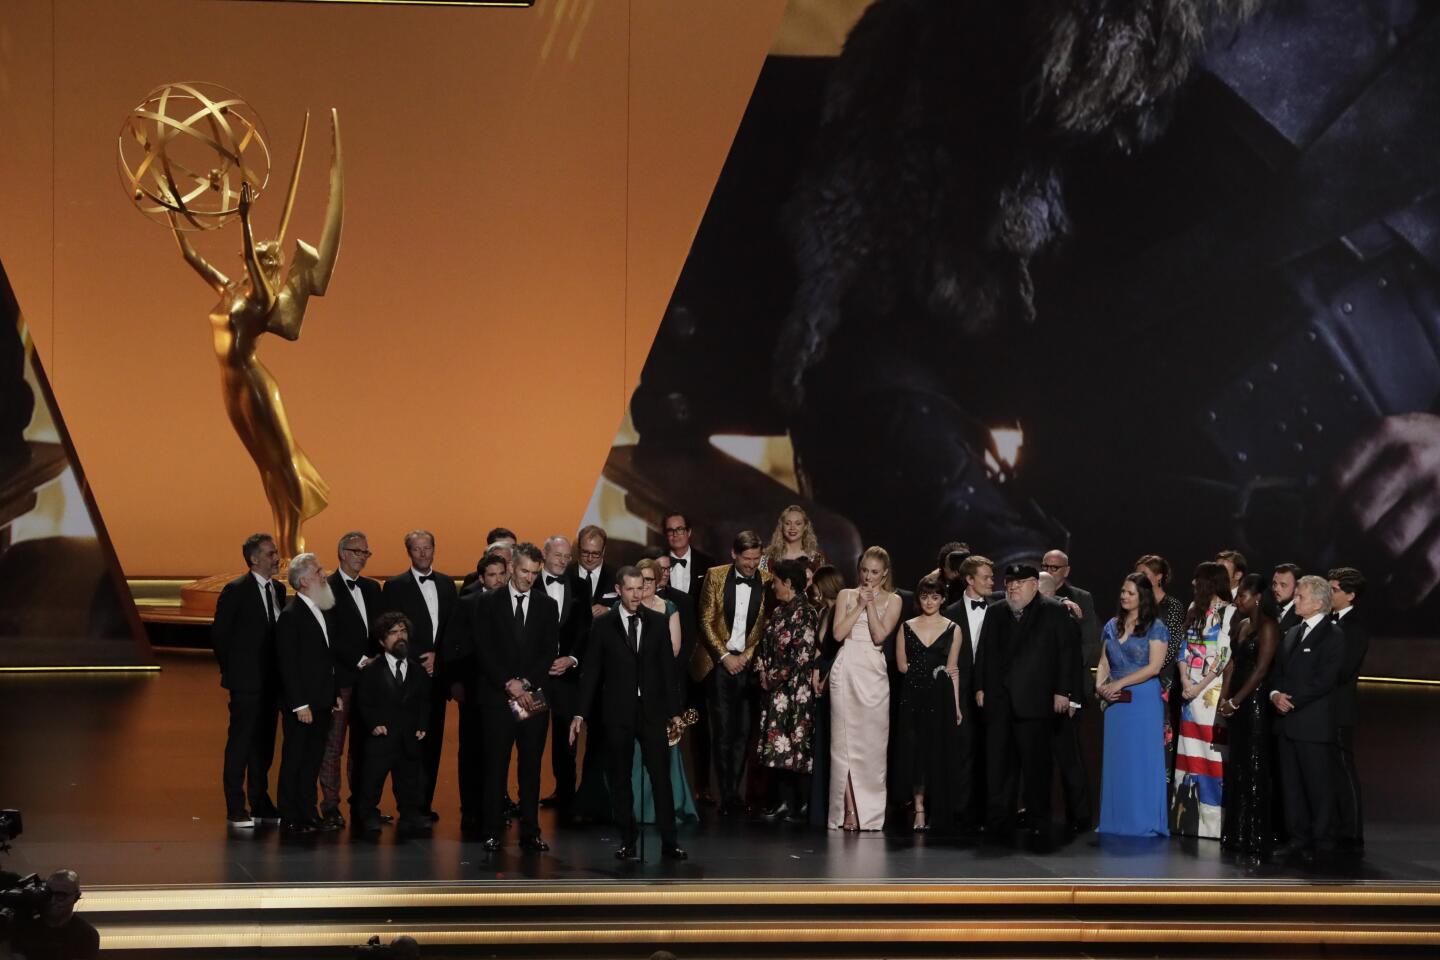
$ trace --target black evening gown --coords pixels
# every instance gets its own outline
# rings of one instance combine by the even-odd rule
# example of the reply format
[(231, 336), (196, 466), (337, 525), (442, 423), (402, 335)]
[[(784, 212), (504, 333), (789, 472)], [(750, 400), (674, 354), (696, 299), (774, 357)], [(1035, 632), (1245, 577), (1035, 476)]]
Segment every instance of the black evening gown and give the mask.
[[(1271, 793), (1273, 753), (1269, 696), (1271, 687), (1263, 680), (1227, 721), (1229, 748), (1222, 791), (1221, 846), (1246, 858), (1262, 858), (1270, 852), (1272, 833), (1272, 800)], [(1258, 656), (1258, 633), (1253, 633), (1232, 648), (1233, 676), (1243, 684), (1253, 670)]]
[(901, 684), (900, 729), (896, 753), (898, 768), (895, 782), (908, 801), (915, 791), (923, 791), (927, 822), (933, 832), (953, 831), (957, 825), (957, 817), (967, 800), (964, 789), (967, 778), (960, 764), (960, 728), (956, 721), (956, 703), (953, 683), (945, 670), (950, 647), (956, 640), (956, 627), (953, 623), (927, 649), (907, 623), (902, 629), (908, 667)]

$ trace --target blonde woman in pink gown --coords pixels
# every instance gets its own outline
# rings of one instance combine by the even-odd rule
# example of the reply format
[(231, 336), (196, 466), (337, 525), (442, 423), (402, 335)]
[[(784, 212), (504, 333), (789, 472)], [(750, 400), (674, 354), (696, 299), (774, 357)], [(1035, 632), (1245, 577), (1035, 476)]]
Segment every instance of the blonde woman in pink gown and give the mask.
[(902, 605), (893, 591), (889, 554), (881, 547), (871, 546), (861, 556), (858, 571), (859, 587), (842, 591), (836, 601), (832, 636), (842, 644), (828, 678), (831, 704), (831, 767), (828, 826), (850, 831), (883, 829), (886, 802), (887, 751), (889, 731), (889, 677), (882, 643), (894, 631)]

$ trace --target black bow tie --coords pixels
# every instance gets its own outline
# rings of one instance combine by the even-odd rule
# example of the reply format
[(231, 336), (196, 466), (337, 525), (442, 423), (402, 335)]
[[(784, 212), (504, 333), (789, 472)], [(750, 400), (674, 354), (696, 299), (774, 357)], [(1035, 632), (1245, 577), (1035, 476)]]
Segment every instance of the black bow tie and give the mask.
[(754, 575), (749, 578), (737, 575), (735, 579), (737, 587), (741, 585), (747, 586), (753, 590), (758, 588), (758, 575)]
[(985, 607), (987, 602), (985, 599), (971, 599), (970, 602), (971, 609), (981, 609)]
[(561, 583), (563, 578), (549, 575), (545, 575), (544, 580), (546, 586), (548, 586), (557, 583)]
[(433, 573), (431, 574), (421, 575), (417, 575), (416, 578), (421, 584), (429, 582), (433, 579), (434, 575)]
[(342, 578), (345, 582), (347, 587), (352, 590), (358, 589), (358, 580), (354, 580)]
[(1339, 623), (1341, 618), (1339, 612), (1335, 612), (1330, 615), (1328, 619), (1333, 623)]
[(682, 558), (671, 555), (672, 565), (678, 565), (682, 567), (686, 567), (688, 563), (688, 558)]

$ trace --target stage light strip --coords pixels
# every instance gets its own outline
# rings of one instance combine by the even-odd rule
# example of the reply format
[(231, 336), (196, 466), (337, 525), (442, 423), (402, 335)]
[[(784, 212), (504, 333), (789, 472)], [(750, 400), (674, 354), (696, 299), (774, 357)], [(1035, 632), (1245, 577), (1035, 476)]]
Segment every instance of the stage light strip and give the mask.
[(192, 912), (226, 910), (398, 909), (443, 908), (700, 906), (715, 907), (766, 904), (826, 907), (841, 905), (1102, 905), (1155, 904), (1440, 908), (1440, 884), (1363, 884), (1263, 883), (1197, 884), (1185, 881), (1146, 880), (1127, 885), (1056, 881), (1025, 884), (833, 884), (821, 881), (792, 883), (661, 883), (610, 881), (558, 884), (533, 881), (522, 884), (436, 884), (260, 887), (87, 888), (84, 908), (90, 913)]
[[(974, 922), (840, 923), (815, 926), (783, 921), (761, 924), (707, 924), (580, 926), (547, 925), (543, 928), (481, 928), (470, 925), (384, 923), (384, 937), (412, 936), (423, 946), (492, 946), (668, 944), (681, 943), (732, 944), (876, 943), (881, 942), (936, 943), (1026, 942), (1033, 943), (1171, 943), (1176, 935), (1175, 923), (1108, 921), (1019, 921), (1007, 924), (991, 920)], [(97, 924), (107, 950), (341, 948), (361, 942), (376, 931), (377, 924), (251, 924), (201, 924), (179, 928), (161, 924)], [(1208, 923), (1192, 920), (1184, 923), (1184, 938), (1189, 943), (1330, 944), (1385, 946), (1440, 945), (1440, 928), (1433, 924), (1366, 924)]]
[(91, 666), (57, 665), (55, 666), (0, 666), (0, 673), (27, 674), (58, 673), (102, 673), (106, 674), (125, 673), (161, 673), (162, 667), (158, 665), (97, 665)]

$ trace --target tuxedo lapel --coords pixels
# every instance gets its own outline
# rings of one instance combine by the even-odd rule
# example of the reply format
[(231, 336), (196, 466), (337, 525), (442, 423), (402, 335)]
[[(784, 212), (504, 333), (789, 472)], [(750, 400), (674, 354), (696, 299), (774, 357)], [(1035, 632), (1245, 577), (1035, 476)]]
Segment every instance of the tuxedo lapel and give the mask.
[(725, 627), (729, 630), (733, 630), (736, 605), (736, 579), (733, 565), (726, 575), (724, 594)]

